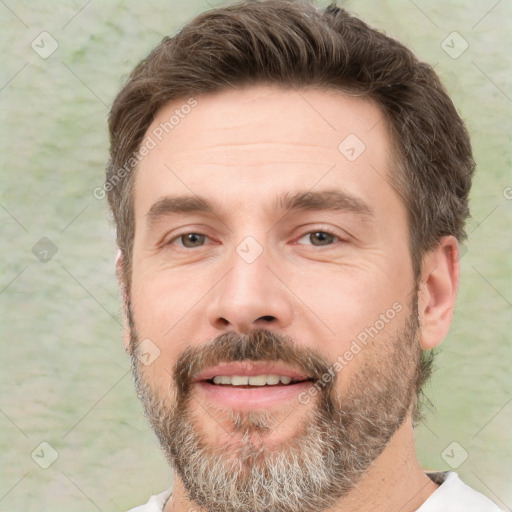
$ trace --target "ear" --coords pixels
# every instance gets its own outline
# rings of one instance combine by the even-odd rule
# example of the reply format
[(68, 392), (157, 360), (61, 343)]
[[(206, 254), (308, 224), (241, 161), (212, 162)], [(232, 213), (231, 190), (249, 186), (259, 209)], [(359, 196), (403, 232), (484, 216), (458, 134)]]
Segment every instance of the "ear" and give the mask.
[(124, 279), (124, 263), (122, 251), (118, 250), (115, 267), (118, 281), (120, 296), (122, 303), (123, 326), (122, 338), (125, 351), (129, 353), (130, 351), (130, 347), (131, 331), (128, 319), (128, 299), (126, 287)]
[(422, 264), (421, 280), (419, 286), (418, 311), (421, 329), (421, 349), (428, 350), (434, 348), (442, 342), (448, 333), (452, 321), (459, 281), (459, 244), (454, 236), (442, 237), (437, 248), (425, 255)]

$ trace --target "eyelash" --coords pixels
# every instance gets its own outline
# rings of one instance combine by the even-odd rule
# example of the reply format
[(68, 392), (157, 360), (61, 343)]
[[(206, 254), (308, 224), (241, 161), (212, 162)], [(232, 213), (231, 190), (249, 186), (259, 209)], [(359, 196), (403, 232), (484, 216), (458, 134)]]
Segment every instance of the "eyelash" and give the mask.
[[(337, 242), (342, 242), (343, 240), (340, 236), (336, 235), (332, 230), (328, 229), (319, 228), (304, 233), (299, 237), (295, 240), (300, 240), (306, 236), (317, 233), (322, 233), (334, 237), (335, 240), (332, 243), (325, 246), (315, 246), (312, 244), (306, 244), (312, 247), (331, 247)], [(173, 238), (168, 242), (164, 245), (174, 245), (174, 242), (181, 239), (186, 236), (191, 234), (198, 235), (206, 237), (206, 239), (210, 239), (208, 236), (202, 233), (194, 231), (189, 231), (178, 235)], [(203, 245), (196, 247), (189, 248), (183, 245), (179, 245), (180, 248), (188, 250), (204, 247)]]
[(318, 233), (322, 233), (331, 236), (335, 239), (332, 243), (325, 246), (316, 246), (312, 244), (307, 244), (308, 246), (313, 247), (326, 247), (330, 248), (331, 247), (337, 242), (338, 242), (342, 241), (341, 237), (337, 235), (332, 231), (328, 229), (324, 229), (320, 228), (319, 229), (315, 229), (307, 232), (303, 234), (298, 238), (296, 243), (303, 238), (309, 235), (315, 234)]

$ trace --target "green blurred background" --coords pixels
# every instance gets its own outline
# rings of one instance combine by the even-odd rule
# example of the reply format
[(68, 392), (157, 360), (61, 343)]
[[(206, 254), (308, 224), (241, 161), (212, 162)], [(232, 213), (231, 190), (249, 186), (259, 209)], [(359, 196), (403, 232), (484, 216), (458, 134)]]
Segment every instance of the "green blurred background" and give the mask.
[[(199, 12), (227, 3), (212, 0), (124, 1), (0, 1), (1, 36), (4, 52), (0, 83), (0, 105), (2, 118), (0, 222), (3, 247), (0, 282), (0, 305), (2, 313), (0, 365), (0, 511), (124, 511), (170, 485), (170, 473), (133, 392), (128, 360), (120, 342), (120, 308), (114, 273), (114, 235), (105, 200), (95, 199), (92, 191), (102, 183), (108, 148), (106, 124), (108, 108), (130, 70), (165, 35), (172, 34)], [(454, 466), (466, 482), (495, 500), (504, 510), (511, 510), (512, 411), (511, 374), (511, 251), (512, 177), (510, 173), (512, 5), (508, 0), (449, 1), (357, 0), (346, 2), (347, 8), (411, 47), (439, 72), (471, 132), (478, 169), (471, 198), (472, 218), (462, 260), (462, 281), (454, 325), (437, 359), (437, 370), (426, 391), (435, 408), (417, 431), (418, 453), (425, 468), (443, 470)]]

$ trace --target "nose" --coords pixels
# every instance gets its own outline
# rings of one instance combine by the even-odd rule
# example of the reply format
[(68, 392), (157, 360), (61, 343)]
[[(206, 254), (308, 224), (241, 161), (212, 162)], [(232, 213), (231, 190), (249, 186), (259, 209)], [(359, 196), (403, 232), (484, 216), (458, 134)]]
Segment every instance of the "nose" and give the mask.
[(247, 261), (235, 251), (229, 260), (225, 276), (220, 281), (212, 291), (207, 309), (207, 316), (209, 324), (219, 331), (228, 331), (232, 330), (245, 334), (257, 328), (285, 329), (292, 322), (293, 316), (292, 294), (278, 274), (276, 267), (266, 256), (265, 251), (254, 261)]

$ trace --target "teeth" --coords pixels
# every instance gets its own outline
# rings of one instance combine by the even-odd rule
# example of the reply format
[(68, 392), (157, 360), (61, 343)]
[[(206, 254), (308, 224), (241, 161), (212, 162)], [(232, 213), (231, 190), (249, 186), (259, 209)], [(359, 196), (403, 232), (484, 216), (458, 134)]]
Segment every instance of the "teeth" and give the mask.
[(280, 382), (284, 385), (290, 384), (293, 380), (288, 376), (281, 376), (273, 374), (268, 375), (248, 376), (217, 376), (213, 378), (214, 384), (224, 384), (236, 386), (247, 385), (255, 386), (276, 385)]
[(231, 384), (236, 386), (241, 385), (248, 385), (249, 381), (249, 377), (247, 376), (234, 376), (232, 377), (231, 378)]
[(248, 381), (249, 385), (258, 386), (262, 386), (266, 385), (267, 381), (267, 379), (265, 375), (262, 375), (258, 376), (249, 376)]
[[(275, 385), (279, 383), (280, 381), (280, 377), (277, 375), (267, 375), (266, 378), (266, 384), (271, 385)], [(284, 376), (283, 378), (285, 378)]]
[(214, 383), (217, 384), (230, 384), (231, 382), (231, 381), (230, 377), (224, 376), (219, 376), (214, 378)]

